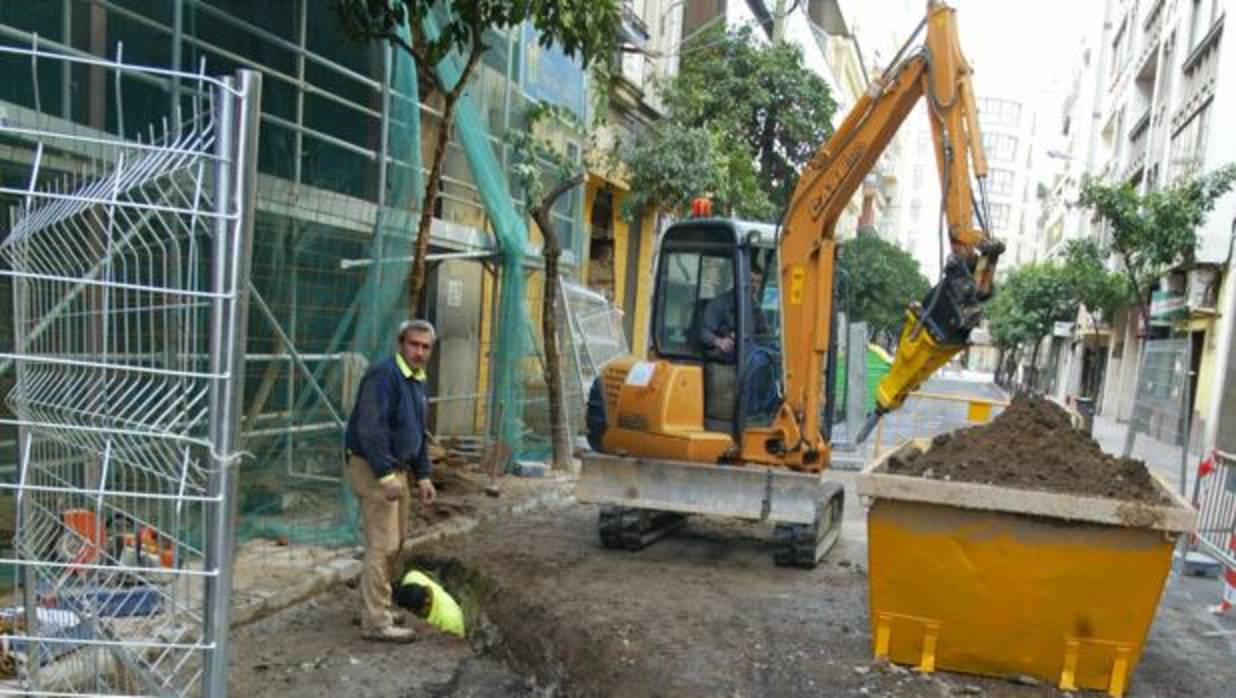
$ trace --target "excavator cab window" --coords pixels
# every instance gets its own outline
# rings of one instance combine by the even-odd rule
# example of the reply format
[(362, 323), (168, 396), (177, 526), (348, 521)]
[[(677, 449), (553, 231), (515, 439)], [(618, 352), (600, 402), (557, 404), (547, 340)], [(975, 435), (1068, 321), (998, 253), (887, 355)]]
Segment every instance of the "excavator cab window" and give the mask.
[(700, 359), (705, 358), (706, 348), (703, 338), (704, 319), (708, 305), (721, 295), (733, 293), (733, 258), (729, 254), (683, 250), (665, 252), (661, 265), (661, 276), (658, 292), (658, 323), (656, 335), (658, 353), (663, 356)]
[(665, 250), (662, 254), (657, 292), (656, 332), (655, 336), (657, 353), (662, 357), (697, 360), (703, 364), (705, 429), (734, 433), (735, 428), (737, 367), (735, 347), (738, 343), (737, 310), (741, 307), (736, 289), (738, 285), (733, 247), (710, 245)]

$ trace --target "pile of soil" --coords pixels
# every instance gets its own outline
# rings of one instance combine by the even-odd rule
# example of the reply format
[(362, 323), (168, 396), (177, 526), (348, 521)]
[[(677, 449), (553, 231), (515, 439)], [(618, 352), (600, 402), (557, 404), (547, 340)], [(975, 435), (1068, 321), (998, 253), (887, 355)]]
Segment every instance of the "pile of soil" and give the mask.
[(928, 451), (913, 449), (909, 454), (890, 458), (887, 467), (888, 473), (1134, 501), (1152, 504), (1166, 503), (1143, 462), (1105, 454), (1093, 438), (1072, 427), (1068, 414), (1059, 406), (1045, 399), (1018, 395), (999, 417), (988, 424), (937, 436)]

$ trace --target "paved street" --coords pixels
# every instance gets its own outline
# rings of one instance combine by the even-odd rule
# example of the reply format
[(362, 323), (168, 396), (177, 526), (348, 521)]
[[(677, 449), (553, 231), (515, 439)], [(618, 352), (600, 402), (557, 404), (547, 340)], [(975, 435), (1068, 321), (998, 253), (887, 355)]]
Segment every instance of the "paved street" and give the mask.
[[(1008, 400), (1005, 391), (991, 381), (990, 374), (942, 371), (925, 383), (918, 392), (924, 396), (911, 396), (900, 409), (883, 417), (881, 426), (862, 444), (856, 448), (843, 446), (834, 452), (833, 465), (837, 469), (858, 470), (878, 454), (895, 447), (906, 439), (927, 437), (973, 424), (966, 418), (970, 404), (966, 399), (999, 402)], [(836, 435), (838, 441), (849, 441), (845, 428), (841, 426)], [(992, 416), (998, 415), (1002, 407), (993, 404)]]

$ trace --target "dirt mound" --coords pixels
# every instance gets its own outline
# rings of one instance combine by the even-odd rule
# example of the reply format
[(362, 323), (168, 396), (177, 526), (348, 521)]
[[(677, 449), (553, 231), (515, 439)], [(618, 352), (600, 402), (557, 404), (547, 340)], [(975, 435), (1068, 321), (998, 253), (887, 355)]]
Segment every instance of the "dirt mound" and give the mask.
[(1166, 503), (1142, 461), (1114, 457), (1104, 453), (1094, 439), (1072, 427), (1067, 413), (1057, 405), (1041, 398), (1017, 396), (1001, 415), (988, 424), (936, 436), (929, 451), (912, 450), (908, 456), (891, 458), (887, 465), (888, 472), (898, 474), (1134, 501), (1156, 504)]

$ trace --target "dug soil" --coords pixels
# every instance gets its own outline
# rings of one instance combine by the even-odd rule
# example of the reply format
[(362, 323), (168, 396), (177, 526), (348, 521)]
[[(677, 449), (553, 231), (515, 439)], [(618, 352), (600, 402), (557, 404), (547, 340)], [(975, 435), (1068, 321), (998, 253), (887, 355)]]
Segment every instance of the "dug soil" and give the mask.
[(917, 449), (888, 459), (887, 471), (894, 474), (978, 483), (1157, 504), (1166, 502), (1143, 462), (1105, 454), (1093, 438), (1072, 427), (1068, 414), (1059, 406), (1045, 399), (1018, 395), (1001, 415), (988, 424), (936, 436), (927, 452)]

